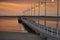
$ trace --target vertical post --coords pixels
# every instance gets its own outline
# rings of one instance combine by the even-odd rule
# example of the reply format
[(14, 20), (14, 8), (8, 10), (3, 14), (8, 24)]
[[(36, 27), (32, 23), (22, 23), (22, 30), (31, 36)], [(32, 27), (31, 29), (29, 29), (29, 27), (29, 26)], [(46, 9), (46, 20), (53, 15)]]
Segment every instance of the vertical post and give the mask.
[(24, 12), (25, 14), (24, 17), (25, 15), (24, 19), (26, 16), (26, 10)]
[[(52, 26), (51, 28), (51, 35), (53, 35), (53, 30), (54, 30)], [(56, 0), (51, 0), (53, 2)]]
[(28, 9), (28, 13), (30, 17), (30, 9)]
[(27, 15), (27, 9), (26, 11), (26, 17)]
[(29, 10), (27, 11), (28, 13), (29, 16)]
[[(35, 2), (34, 4), (34, 19), (35, 19)], [(34, 20), (34, 21), (35, 21), (35, 20)]]
[(26, 13), (25, 11), (26, 15), (26, 17), (28, 13), (26, 9)]
[(24, 12), (24, 16), (26, 16), (25, 10)]
[(30, 8), (31, 12), (31, 21), (32, 19), (32, 15), (33, 17), (32, 12), (32, 2), (31, 4), (31, 10)]
[(31, 17), (32, 15), (32, 3), (31, 5)]
[(57, 22), (56, 26), (57, 36), (58, 38), (58, 22), (59, 10), (59, 0), (57, 0), (57, 15), (56, 20)]
[[(27, 16), (28, 16), (29, 12), (29, 6), (28, 4), (27, 11)], [(28, 17), (27, 17), (27, 18), (28, 18)]]
[[(29, 16), (30, 12), (28, 8), (27, 13), (28, 16)], [(28, 18), (30, 18), (28, 17), (26, 17)]]
[(38, 3), (38, 17), (37, 15), (38, 19), (38, 23), (39, 25), (39, 21), (40, 9), (40, 0)]
[(46, 26), (46, 0), (45, 1), (45, 15), (44, 19), (45, 19), (44, 23), (45, 25), (44, 30), (45, 32)]

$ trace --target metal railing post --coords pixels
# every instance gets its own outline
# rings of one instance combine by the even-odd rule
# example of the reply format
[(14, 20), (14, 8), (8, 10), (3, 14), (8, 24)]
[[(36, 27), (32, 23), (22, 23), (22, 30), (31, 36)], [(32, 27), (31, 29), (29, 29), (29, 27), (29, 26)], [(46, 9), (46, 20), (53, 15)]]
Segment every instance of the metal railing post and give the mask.
[(35, 18), (35, 2), (34, 4), (34, 20)]
[(56, 26), (57, 36), (58, 38), (58, 22), (59, 10), (59, 0), (57, 0), (57, 15), (56, 20), (57, 22)]
[(27, 14), (27, 9), (26, 12), (26, 17), (28, 13)]
[[(40, 24), (40, 8), (41, 2), (39, 0), (38, 7), (38, 24)], [(42, 26), (40, 25), (41, 30), (42, 30)]]
[(45, 15), (44, 19), (45, 19), (44, 23), (45, 25), (44, 30), (45, 32), (46, 26), (46, 0), (45, 1)]
[(32, 3), (31, 5), (31, 17), (32, 15)]
[(37, 15), (38, 19), (38, 25), (40, 21), (39, 21), (40, 9), (40, 0), (38, 3), (38, 17)]

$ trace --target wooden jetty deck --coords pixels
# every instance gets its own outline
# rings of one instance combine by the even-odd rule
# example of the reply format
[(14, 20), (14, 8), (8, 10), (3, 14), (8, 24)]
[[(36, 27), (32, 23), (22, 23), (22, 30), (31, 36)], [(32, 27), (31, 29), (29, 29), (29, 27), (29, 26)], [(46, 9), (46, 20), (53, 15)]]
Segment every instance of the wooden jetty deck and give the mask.
[(30, 33), (25, 33), (21, 32), (23, 33), (19, 32), (0, 32), (0, 40), (42, 40), (40, 37), (40, 36)]

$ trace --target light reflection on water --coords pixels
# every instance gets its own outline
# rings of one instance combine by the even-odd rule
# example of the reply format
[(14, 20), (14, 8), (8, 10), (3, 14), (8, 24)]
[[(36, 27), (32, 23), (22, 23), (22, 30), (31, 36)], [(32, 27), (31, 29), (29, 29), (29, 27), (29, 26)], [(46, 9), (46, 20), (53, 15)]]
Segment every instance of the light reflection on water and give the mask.
[(23, 29), (23, 25), (18, 23), (18, 18), (17, 17), (13, 18), (15, 17), (11, 18), (13, 17), (2, 17), (4, 18), (0, 18), (0, 31), (4, 31), (13, 32), (25, 32), (24, 27)]

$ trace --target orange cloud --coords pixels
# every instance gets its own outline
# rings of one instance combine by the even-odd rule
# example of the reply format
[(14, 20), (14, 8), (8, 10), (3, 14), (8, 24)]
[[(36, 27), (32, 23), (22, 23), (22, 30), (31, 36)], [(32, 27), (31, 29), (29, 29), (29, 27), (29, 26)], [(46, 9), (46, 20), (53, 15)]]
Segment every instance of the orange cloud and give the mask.
[[(22, 11), (23, 11), (31, 7), (31, 4), (34, 6), (33, 3), (22, 3), (12, 2), (0, 2), (0, 16), (5, 15), (16, 15), (14, 16), (19, 15), (20, 15)], [(56, 4), (54, 3), (47, 3), (46, 7), (47, 7), (46, 11), (47, 9), (47, 15), (53, 15), (51, 14), (56, 15)], [(43, 15), (44, 15), (45, 10), (44, 9), (45, 5), (44, 7), (44, 3), (42, 4), (41, 4), (40, 8), (41, 12), (40, 10), (42, 16)], [(38, 9), (36, 9), (36, 15), (38, 13)], [(36, 4), (37, 4), (37, 3), (36, 2)], [(59, 9), (60, 11), (60, 8)], [(51, 11), (51, 9), (52, 9), (52, 10)]]
[[(23, 11), (31, 7), (31, 6), (30, 2), (29, 4), (25, 3), (26, 4), (22, 3), (17, 3), (5, 2), (0, 2), (0, 12), (1, 12), (4, 11), (2, 12), (6, 11), (8, 14), (8, 12), (11, 13), (13, 12), (13, 14), (16, 13), (18, 13)], [(1, 14), (2, 13), (0, 13), (0, 14)]]
[(14, 3), (10, 3), (2, 2), (4, 3), (0, 3), (0, 8), (8, 10), (14, 10), (19, 11), (17, 10), (22, 11), (22, 9), (26, 9), (28, 5), (29, 5), (30, 8), (30, 4), (18, 4)]

